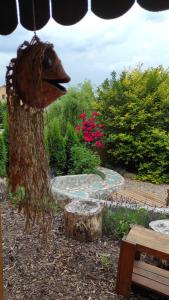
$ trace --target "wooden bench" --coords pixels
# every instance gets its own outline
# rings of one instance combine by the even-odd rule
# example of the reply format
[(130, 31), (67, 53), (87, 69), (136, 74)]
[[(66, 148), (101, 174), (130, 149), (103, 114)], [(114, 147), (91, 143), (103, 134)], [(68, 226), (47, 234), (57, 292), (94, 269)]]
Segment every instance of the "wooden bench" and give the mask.
[(161, 259), (169, 260), (169, 235), (163, 234), (150, 230), (138, 225), (134, 225), (126, 238), (122, 240), (119, 259), (117, 279), (116, 290), (117, 294), (121, 294), (127, 298), (129, 298), (132, 283), (154, 291), (166, 296), (169, 296), (169, 271), (160, 268), (153, 265), (148, 264), (140, 260), (140, 254), (145, 253)]
[(132, 200), (137, 203), (153, 206), (162, 207), (168, 206), (169, 205), (169, 201), (166, 200), (168, 199), (162, 199), (159, 197), (154, 193), (150, 193), (139, 190), (138, 190), (126, 188), (118, 191), (116, 193), (117, 198), (120, 198), (125, 199), (130, 201)]

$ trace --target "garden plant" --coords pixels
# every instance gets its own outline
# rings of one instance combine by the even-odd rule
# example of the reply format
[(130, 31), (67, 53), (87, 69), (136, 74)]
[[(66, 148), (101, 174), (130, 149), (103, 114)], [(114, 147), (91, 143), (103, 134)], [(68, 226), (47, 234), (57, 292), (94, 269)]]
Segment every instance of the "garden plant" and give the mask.
[(107, 162), (111, 167), (119, 166), (137, 174), (138, 179), (150, 181), (154, 183), (169, 183), (169, 70), (160, 66), (156, 68), (149, 68), (143, 71), (141, 65), (132, 70), (125, 70), (118, 75), (113, 71), (110, 79), (106, 79), (102, 85), (98, 88), (97, 95), (97, 108), (103, 117), (103, 121), (106, 125), (106, 150)]

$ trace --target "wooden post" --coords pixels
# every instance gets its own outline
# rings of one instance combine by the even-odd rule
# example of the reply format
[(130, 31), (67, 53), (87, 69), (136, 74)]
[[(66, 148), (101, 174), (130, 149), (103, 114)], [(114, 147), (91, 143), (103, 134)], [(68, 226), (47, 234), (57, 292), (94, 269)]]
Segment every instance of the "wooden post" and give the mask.
[(124, 296), (128, 299), (130, 295), (131, 286), (132, 280), (132, 275), (134, 262), (135, 258), (136, 250), (136, 245), (132, 243), (122, 240), (121, 244), (119, 260), (118, 267), (117, 279), (116, 286), (116, 293)]
[(1, 220), (1, 204), (0, 206), (0, 300), (3, 300), (4, 299), (3, 286), (3, 262), (2, 247), (2, 235)]

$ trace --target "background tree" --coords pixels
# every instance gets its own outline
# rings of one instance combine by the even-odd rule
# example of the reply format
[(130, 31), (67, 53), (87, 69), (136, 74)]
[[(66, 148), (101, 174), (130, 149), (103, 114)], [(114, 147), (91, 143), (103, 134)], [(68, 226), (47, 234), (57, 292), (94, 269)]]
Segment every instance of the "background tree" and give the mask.
[(56, 119), (58, 118), (54, 118), (50, 123), (46, 129), (46, 133), (45, 134), (46, 138), (46, 142), (49, 159), (49, 163), (53, 174), (55, 176), (64, 175), (64, 173), (66, 166), (66, 162), (65, 143), (64, 138), (61, 133), (61, 129), (60, 127), (59, 120)]
[(143, 71), (140, 65), (133, 70), (123, 71), (119, 76), (113, 71), (110, 79), (106, 79), (102, 85), (98, 89), (97, 106), (103, 117), (106, 124), (107, 140), (107, 161), (112, 166), (119, 166), (124, 167), (128, 170), (136, 172), (139, 178), (145, 180), (149, 180), (153, 182), (169, 182), (169, 71), (161, 66), (154, 68), (150, 68)]
[(96, 102), (95, 101), (95, 97), (93, 88), (90, 82), (91, 81), (85, 81), (81, 84), (76, 85), (78, 86), (72, 87), (68, 88), (68, 93), (59, 100), (51, 105), (47, 111), (46, 116), (46, 125), (51, 120), (54, 118), (59, 117), (59, 122), (63, 133), (66, 133), (67, 128), (67, 124), (71, 124), (74, 128), (76, 126), (79, 120), (80, 113), (81, 114), (84, 110), (86, 113), (90, 113), (93, 109), (94, 110)]

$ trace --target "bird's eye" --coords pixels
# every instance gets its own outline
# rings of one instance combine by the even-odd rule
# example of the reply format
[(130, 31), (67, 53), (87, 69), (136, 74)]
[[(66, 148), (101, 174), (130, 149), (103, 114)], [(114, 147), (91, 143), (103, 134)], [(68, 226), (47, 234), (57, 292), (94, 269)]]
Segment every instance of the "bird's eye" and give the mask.
[(42, 63), (44, 69), (48, 69), (52, 68), (53, 63), (51, 58), (45, 58)]

